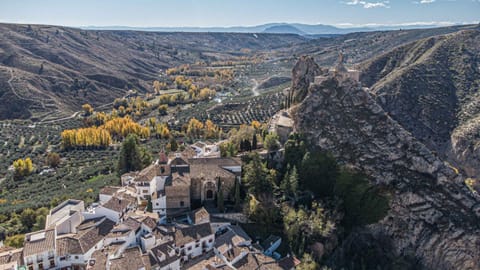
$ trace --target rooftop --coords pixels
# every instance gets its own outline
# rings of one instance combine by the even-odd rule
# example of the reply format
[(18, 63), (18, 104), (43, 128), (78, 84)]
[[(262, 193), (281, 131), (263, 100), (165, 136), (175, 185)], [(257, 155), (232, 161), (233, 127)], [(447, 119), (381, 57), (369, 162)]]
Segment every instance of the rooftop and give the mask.
[(142, 258), (142, 254), (138, 246), (134, 246), (136, 247), (129, 248), (125, 250), (120, 258), (110, 260), (110, 270), (141, 269), (145, 267), (145, 266), (144, 262)]
[(24, 252), (24, 257), (34, 255), (45, 252), (50, 251), (55, 251), (55, 229), (47, 229), (49, 230), (44, 230), (32, 233), (26, 234), (25, 236), (25, 240), (23, 254)]
[(181, 228), (176, 230), (174, 235), (175, 243), (176, 246), (179, 247), (188, 243), (193, 242), (200, 239), (213, 234), (210, 224), (211, 223), (202, 223), (204, 224), (195, 225), (185, 228)]

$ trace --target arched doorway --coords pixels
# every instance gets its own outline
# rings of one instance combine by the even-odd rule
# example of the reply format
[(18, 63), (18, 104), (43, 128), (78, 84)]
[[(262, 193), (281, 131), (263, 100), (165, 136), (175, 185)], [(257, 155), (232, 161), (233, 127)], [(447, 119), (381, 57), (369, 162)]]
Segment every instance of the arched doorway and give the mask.
[(206, 182), (205, 181), (203, 188), (203, 200), (214, 200), (215, 198), (215, 192), (217, 188), (214, 182), (210, 181)]
[(207, 190), (206, 195), (206, 200), (213, 200), (214, 196), (213, 198), (214, 195), (212, 194), (214, 194), (212, 190)]

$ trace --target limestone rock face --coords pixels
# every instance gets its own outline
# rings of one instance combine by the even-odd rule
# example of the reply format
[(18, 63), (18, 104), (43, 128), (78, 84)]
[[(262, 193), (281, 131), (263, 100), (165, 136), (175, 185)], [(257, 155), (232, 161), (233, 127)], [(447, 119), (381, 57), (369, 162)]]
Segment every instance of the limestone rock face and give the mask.
[[(397, 256), (412, 256), (424, 269), (480, 269), (480, 198), (466, 187), (463, 176), (458, 174), (408, 131), (388, 115), (375, 99), (356, 82), (331, 76), (320, 84), (312, 84), (305, 99), (292, 112), (296, 131), (304, 134), (310, 142), (331, 153), (341, 162), (367, 174), (377, 184), (383, 184), (393, 191), (389, 213), (382, 221), (368, 227), (369, 234), (381, 242), (385, 242), (387, 238), (391, 240), (391, 252)], [(294, 72), (292, 81), (304, 83), (310, 80), (311, 72)], [(313, 66), (308, 59), (306, 63), (298, 63), (296, 67)], [(295, 78), (299, 74), (307, 74), (305, 78)], [(365, 246), (353, 241), (357, 247)], [(370, 238), (361, 236), (358, 241)]]
[(317, 65), (312, 57), (302, 56), (299, 60), (294, 67), (292, 71), (293, 74), (292, 79), (293, 79), (290, 93), (292, 102), (301, 102), (305, 97), (307, 95), (310, 84), (314, 82), (315, 76), (322, 74), (322, 69)]

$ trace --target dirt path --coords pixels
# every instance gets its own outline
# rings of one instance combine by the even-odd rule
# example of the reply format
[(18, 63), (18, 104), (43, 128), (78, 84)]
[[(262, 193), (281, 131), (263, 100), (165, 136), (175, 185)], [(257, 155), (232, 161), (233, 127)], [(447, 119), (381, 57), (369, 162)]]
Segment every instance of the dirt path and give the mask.
[(259, 84), (257, 80), (255, 79), (250, 79), (253, 81), (254, 85), (252, 89), (251, 89), (254, 96), (258, 96), (261, 94), (258, 92), (258, 88)]

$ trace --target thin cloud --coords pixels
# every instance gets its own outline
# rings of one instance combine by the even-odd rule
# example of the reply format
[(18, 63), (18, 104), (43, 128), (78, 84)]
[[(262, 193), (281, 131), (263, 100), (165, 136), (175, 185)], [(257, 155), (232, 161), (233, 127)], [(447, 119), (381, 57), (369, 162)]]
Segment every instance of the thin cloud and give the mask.
[[(346, 2), (345, 4), (350, 5), (359, 5), (366, 9), (375, 8), (389, 8), (389, 1), (374, 2), (370, 2), (359, 0), (351, 0), (350, 2)], [(421, 0), (424, 1), (430, 1), (428, 0)]]
[(421, 0), (420, 3), (421, 4), (429, 4), (434, 2), (437, 0)]

